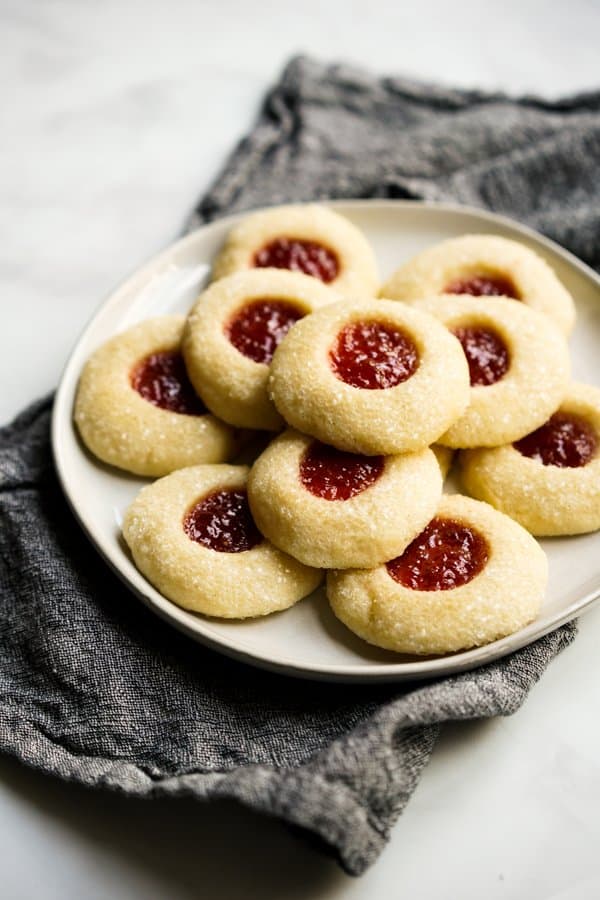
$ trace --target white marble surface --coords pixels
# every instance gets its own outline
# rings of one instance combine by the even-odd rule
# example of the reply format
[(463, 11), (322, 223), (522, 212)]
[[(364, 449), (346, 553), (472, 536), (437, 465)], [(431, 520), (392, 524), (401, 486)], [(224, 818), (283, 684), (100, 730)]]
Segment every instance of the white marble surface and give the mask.
[[(2, 321), (0, 421), (55, 385), (69, 348), (93, 310), (116, 282), (175, 236), (191, 204), (212, 179), (229, 149), (251, 122), (263, 91), (290, 53), (305, 51), (326, 58), (349, 58), (375, 69), (460, 84), (557, 94), (596, 86), (600, 9), (594, 0), (555, 4), (537, 0), (506, 0), (502, 3), (426, 0), (413, 4), (348, 0), (287, 2), (110, 0), (95, 4), (64, 0), (2, 0), (0, 7), (0, 87), (2, 130), (0, 145), (0, 273)], [(379, 862), (360, 880), (350, 879), (272, 822), (228, 804), (201, 806), (188, 802), (134, 802), (52, 781), (9, 760), (0, 761), (2, 898), (58, 898), (174, 898), (328, 898), (391, 897), (534, 900), (592, 900), (599, 897), (600, 695), (597, 646), (600, 635), (600, 609), (583, 619), (579, 640), (554, 663), (520, 712), (510, 719), (448, 728), (418, 789)]]

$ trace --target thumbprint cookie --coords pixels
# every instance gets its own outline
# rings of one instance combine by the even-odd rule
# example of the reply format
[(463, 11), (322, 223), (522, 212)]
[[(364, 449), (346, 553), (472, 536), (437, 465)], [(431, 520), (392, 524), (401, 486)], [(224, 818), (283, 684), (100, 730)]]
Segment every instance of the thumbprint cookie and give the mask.
[(270, 370), (269, 391), (277, 409), (291, 426), (323, 442), (352, 453), (392, 455), (422, 449), (438, 439), (465, 410), (469, 399), (469, 375), (467, 363), (459, 341), (435, 318), (425, 313), (388, 300), (341, 301), (322, 308), (298, 322), (276, 350)]
[(327, 207), (316, 204), (299, 204), (266, 209), (252, 214), (245, 218), (231, 230), (221, 251), (214, 262), (212, 279), (218, 279), (237, 271), (258, 268), (274, 268), (298, 271), (321, 281), (343, 293), (371, 297), (377, 294), (379, 286), (377, 266), (373, 250), (360, 230), (346, 218)]
[(190, 464), (221, 462), (232, 456), (238, 448), (238, 440), (232, 428), (211, 415), (195, 392), (188, 378), (180, 348), (185, 317), (172, 315), (147, 320), (114, 337), (94, 352), (83, 369), (75, 401), (74, 418), (80, 434), (88, 449), (102, 461), (138, 475), (158, 477)]
[(461, 475), (465, 489), (474, 496), (486, 501), (509, 515), (536, 536), (554, 536), (585, 533), (600, 529), (600, 388), (573, 382), (559, 408), (543, 425), (514, 443), (495, 448), (466, 451), (460, 454)]
[(214, 617), (239, 618), (263, 616), (289, 607), (314, 590), (321, 581), (322, 572), (305, 566), (288, 556), (264, 539), (252, 519), (246, 495), (247, 466), (221, 465), (193, 466), (174, 472), (143, 488), (126, 512), (123, 525), (123, 533), (138, 569), (164, 596), (186, 609)]
[(513, 240), (493, 235), (466, 235), (441, 242), (423, 251), (399, 268), (384, 286), (382, 296), (408, 302), (435, 294), (471, 295), (476, 297), (503, 296), (517, 300), (552, 319), (565, 334), (569, 334), (575, 322), (575, 309), (573, 299), (546, 261), (529, 248)]
[(340, 299), (334, 291), (315, 279), (295, 272), (273, 269), (254, 269), (233, 274), (212, 284), (200, 296), (187, 320), (182, 347), (188, 373), (194, 387), (212, 413), (233, 425), (253, 429), (279, 430), (284, 423), (267, 394), (267, 382), (270, 363), (276, 348), (290, 328), (302, 317), (320, 307)]
[(558, 407), (568, 388), (570, 373), (570, 362), (567, 340), (553, 322), (531, 309), (504, 298), (489, 298), (484, 305), (478, 299), (467, 295), (453, 297), (441, 295), (417, 302), (418, 308), (436, 316), (460, 341), (469, 367), (471, 388), (469, 405), (464, 413), (439, 440), (443, 444), (456, 448), (495, 446), (518, 439), (544, 423)]
[(514, 521), (486, 504), (458, 495), (443, 496), (435, 517), (401, 555), (376, 568), (329, 572), (327, 578), (327, 594), (334, 613), (352, 631), (371, 644), (394, 651), (420, 655), (445, 654), (483, 645), (512, 633), (532, 621), (538, 613), (547, 583), (547, 561), (544, 553), (533, 537)]
[(434, 454), (428, 449), (396, 456), (364, 456), (338, 450), (292, 430), (288, 430), (272, 442), (253, 465), (248, 482), (248, 497), (255, 522), (262, 533), (278, 547), (308, 565), (323, 568), (352, 568), (375, 565), (401, 552), (433, 516), (441, 496), (442, 476)]

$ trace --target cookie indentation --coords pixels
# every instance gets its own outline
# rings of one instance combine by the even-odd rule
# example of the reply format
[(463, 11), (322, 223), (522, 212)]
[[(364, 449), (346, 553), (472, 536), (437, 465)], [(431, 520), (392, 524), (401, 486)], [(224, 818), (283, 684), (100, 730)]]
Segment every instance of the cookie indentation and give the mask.
[(315, 496), (330, 501), (350, 499), (368, 488), (380, 477), (384, 468), (384, 456), (368, 456), (344, 452), (319, 442), (314, 442), (308, 449), (300, 463), (300, 479), (304, 487)]
[(598, 437), (592, 426), (582, 418), (562, 412), (557, 412), (544, 425), (512, 445), (523, 455), (533, 459), (547, 466), (556, 466), (562, 468), (575, 468), (587, 465), (597, 453)]
[(410, 378), (418, 368), (419, 358), (417, 348), (409, 335), (397, 328), (379, 321), (365, 321), (349, 324), (340, 331), (329, 354), (331, 367), (337, 378), (354, 387), (371, 390), (394, 387)]
[(453, 330), (454, 335), (458, 338), (463, 348), (469, 367), (471, 386), (489, 386), (499, 381), (508, 371), (510, 363), (508, 349), (498, 334), (491, 329), (480, 327), (460, 327)]
[(406, 549), (402, 555), (386, 564), (388, 572), (393, 579), (408, 588), (421, 591), (450, 590), (466, 584), (482, 571), (488, 559), (489, 551), (486, 539), (476, 530), (462, 523), (447, 518), (434, 518), (425, 529)]
[(256, 252), (253, 261), (255, 267), (265, 267), (285, 269), (301, 272), (310, 276), (315, 277), (326, 283), (330, 283), (339, 275), (339, 262), (336, 254), (329, 248), (317, 242), (281, 236), (271, 241)]
[(182, 355), (177, 351), (163, 351), (149, 354), (135, 366), (131, 374), (131, 385), (145, 400), (162, 409), (182, 414), (199, 416), (205, 414), (207, 410), (193, 388), (187, 374)]
[(515, 286), (511, 280), (504, 276), (496, 275), (494, 276), (481, 274), (454, 280), (443, 288), (443, 293), (454, 294), (465, 294), (473, 296), (504, 296), (519, 300), (521, 299)]
[(261, 542), (263, 538), (256, 526), (251, 514), (245, 490), (222, 490), (213, 492), (196, 503), (187, 514), (183, 522), (183, 528), (189, 538), (215, 551), (225, 553), (237, 553), (250, 550)]
[(227, 324), (225, 332), (230, 342), (240, 353), (256, 362), (268, 365), (271, 361), (277, 347), (289, 330), (305, 314), (300, 308), (292, 303), (282, 300), (265, 300), (254, 301), (242, 307)]

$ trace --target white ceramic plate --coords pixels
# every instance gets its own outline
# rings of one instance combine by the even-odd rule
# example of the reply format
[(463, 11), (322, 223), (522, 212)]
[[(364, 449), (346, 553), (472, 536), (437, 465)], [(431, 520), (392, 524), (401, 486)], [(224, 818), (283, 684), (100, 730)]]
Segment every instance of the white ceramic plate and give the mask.
[[(145, 481), (98, 463), (82, 447), (72, 423), (73, 400), (80, 371), (90, 353), (108, 338), (141, 320), (158, 314), (187, 311), (207, 278), (210, 262), (237, 215), (209, 225), (177, 242), (129, 278), (103, 304), (81, 336), (64, 371), (54, 408), (52, 441), (58, 473), (68, 500), (86, 533), (109, 564), (137, 596), (165, 620), (202, 643), (250, 663), (294, 675), (325, 680), (376, 681), (427, 678), (480, 666), (527, 644), (574, 617), (600, 598), (600, 534), (542, 541), (550, 562), (549, 590), (538, 619), (519, 632), (481, 648), (438, 658), (406, 657), (373, 648), (356, 637), (332, 616), (322, 588), (290, 609), (263, 619), (233, 622), (208, 619), (180, 609), (156, 591), (136, 569), (119, 534), (123, 512)], [(362, 229), (375, 248), (383, 279), (415, 252), (442, 239), (472, 232), (496, 234), (520, 240), (546, 258), (576, 299), (578, 322), (571, 344), (575, 379), (600, 385), (600, 279), (594, 272), (552, 242), (507, 219), (467, 208), (402, 201), (350, 201), (331, 204)]]

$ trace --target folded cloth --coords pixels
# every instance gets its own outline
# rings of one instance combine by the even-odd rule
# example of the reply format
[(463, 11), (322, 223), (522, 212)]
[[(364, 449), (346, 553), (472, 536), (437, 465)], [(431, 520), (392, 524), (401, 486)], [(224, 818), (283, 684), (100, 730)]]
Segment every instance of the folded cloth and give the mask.
[[(191, 795), (204, 799), (229, 796), (316, 836), (350, 874), (360, 875), (375, 860), (416, 785), (444, 721), (511, 714), (518, 708), (549, 662), (575, 635), (575, 625), (567, 625), (509, 657), (472, 672), (407, 689), (397, 685), (357, 686), (316, 684), (252, 669), (191, 642), (153, 616), (117, 580), (82, 534), (62, 496), (51, 461), (49, 441), (50, 398), (30, 407), (0, 433), (0, 750), (53, 775), (138, 796)], [(593, 264), (600, 265), (600, 183), (596, 176), (600, 147), (600, 94), (553, 102), (449, 90), (395, 79), (380, 80), (345, 66), (326, 67), (305, 59), (295, 59), (270, 94), (253, 132), (243, 141), (192, 218), (195, 224), (231, 211), (284, 201), (334, 197), (417, 197), (465, 202), (511, 213), (546, 232)]]

